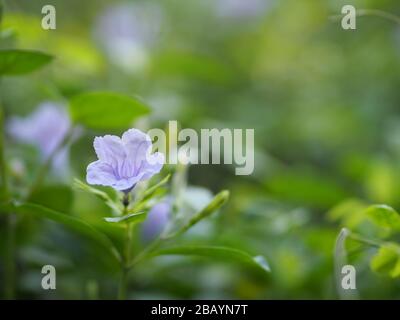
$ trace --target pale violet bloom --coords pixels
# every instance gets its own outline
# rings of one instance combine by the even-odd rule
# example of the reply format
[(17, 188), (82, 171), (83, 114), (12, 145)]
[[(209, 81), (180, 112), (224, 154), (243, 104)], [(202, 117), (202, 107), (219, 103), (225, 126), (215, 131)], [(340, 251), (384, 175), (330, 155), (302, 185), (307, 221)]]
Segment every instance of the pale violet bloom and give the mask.
[(218, 15), (222, 17), (241, 18), (249, 18), (257, 16), (262, 14), (271, 4), (271, 0), (219, 0), (215, 1), (213, 0), (216, 6), (216, 10)]
[(162, 233), (166, 227), (170, 219), (171, 209), (171, 204), (169, 200), (165, 200), (153, 206), (149, 212), (147, 217), (145, 221), (143, 222), (142, 227), (142, 232), (141, 236), (144, 242), (148, 242), (152, 240)]
[(110, 186), (117, 190), (127, 192), (131, 190), (138, 182), (149, 179), (160, 171), (164, 163), (164, 155), (158, 152), (151, 154), (152, 144), (150, 136), (137, 129), (130, 129), (123, 134), (122, 138), (112, 135), (108, 135), (101, 137), (96, 137), (94, 141), (94, 148), (99, 160), (88, 165), (86, 179), (89, 184), (96, 185)]
[[(27, 117), (12, 117), (7, 124), (7, 131), (15, 140), (36, 146), (39, 150), (43, 161), (47, 160), (50, 155), (58, 148), (65, 138), (71, 127), (71, 125), (69, 117), (62, 105), (51, 102), (45, 102), (38, 106), (37, 110)], [(53, 165), (56, 170), (60, 172), (66, 170), (68, 166), (68, 148), (64, 148), (58, 152), (53, 161)]]
[(163, 19), (163, 13), (159, 5), (142, 2), (140, 3), (125, 3), (109, 7), (98, 17), (95, 27), (95, 36), (99, 43), (103, 48), (113, 63), (121, 67), (130, 71), (135, 71), (145, 66), (148, 60), (148, 51), (158, 40)]

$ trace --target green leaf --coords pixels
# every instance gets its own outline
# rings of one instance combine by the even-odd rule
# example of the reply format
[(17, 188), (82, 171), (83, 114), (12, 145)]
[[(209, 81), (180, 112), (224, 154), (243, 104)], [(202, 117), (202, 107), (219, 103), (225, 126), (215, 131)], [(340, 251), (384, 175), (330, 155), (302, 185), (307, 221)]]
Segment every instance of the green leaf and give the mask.
[(115, 213), (119, 213), (123, 210), (122, 206), (117, 203), (111, 199), (109, 195), (107, 193), (100, 190), (92, 187), (86, 184), (80, 180), (76, 178), (74, 180), (74, 187), (79, 190), (81, 190), (94, 195), (100, 199), (105, 202), (105, 204), (111, 208)]
[(400, 231), (400, 215), (392, 208), (386, 205), (374, 205), (366, 208), (366, 215), (378, 226), (382, 228), (387, 229), (391, 231)]
[(268, 194), (272, 194), (281, 200), (285, 200), (294, 203), (302, 204), (318, 208), (326, 209), (330, 208), (347, 197), (347, 191), (335, 180), (323, 173), (307, 167), (301, 167), (282, 171), (277, 171), (265, 181), (266, 190)]
[(396, 278), (400, 276), (400, 259), (398, 259), (396, 265), (392, 268), (391, 273), (390, 272), (391, 277)]
[(29, 73), (34, 71), (44, 66), (49, 63), (53, 60), (53, 56), (37, 51), (24, 50), (16, 49), (8, 49), (6, 50), (0, 50), (0, 75), (21, 75)]
[(137, 203), (131, 208), (129, 209), (128, 213), (134, 213), (138, 211), (141, 211), (150, 209), (153, 205), (150, 200), (157, 196), (158, 198), (165, 190), (160, 188), (163, 186), (169, 181), (170, 175), (167, 175), (166, 177), (156, 184), (152, 186), (143, 192), (143, 194), (137, 199)]
[(91, 92), (89, 93), (84, 93), (76, 96), (71, 99), (69, 108), (72, 118), (75, 122), (80, 123), (90, 128), (97, 129), (124, 129), (129, 128), (134, 120), (141, 116), (148, 114), (150, 111), (149, 107), (137, 98), (110, 92)]
[(340, 220), (343, 226), (352, 229), (356, 228), (360, 223), (365, 220), (365, 211), (367, 207), (365, 203), (360, 200), (356, 199), (346, 199), (333, 207), (333, 208), (329, 210), (328, 215), (332, 221), (336, 221)]
[(30, 203), (24, 203), (22, 204), (14, 204), (0, 205), (0, 212), (14, 212), (20, 214), (29, 214), (34, 216), (51, 220), (61, 224), (82, 235), (92, 240), (103, 247), (119, 262), (121, 261), (120, 254), (108, 237), (96, 229), (86, 222), (76, 217), (69, 215), (38, 205)]
[(129, 222), (130, 223), (135, 222), (135, 223), (144, 221), (146, 219), (147, 213), (146, 211), (142, 211), (142, 212), (133, 213), (118, 217), (106, 217), (103, 219), (107, 222), (114, 223), (119, 223), (123, 222), (125, 223)]
[(229, 198), (229, 191), (227, 190), (223, 190), (215, 196), (207, 206), (199, 212), (195, 214), (190, 218), (188, 222), (183, 225), (178, 231), (168, 236), (165, 237), (168, 238), (174, 237), (181, 234), (185, 232), (200, 221), (201, 220), (209, 216), (214, 212), (217, 210), (226, 203)]
[(237, 249), (227, 247), (213, 246), (178, 246), (169, 248), (161, 249), (152, 253), (151, 256), (168, 255), (181, 255), (196, 256), (200, 256), (227, 261), (232, 261), (237, 262), (260, 269), (266, 272), (270, 272), (270, 268), (268, 263), (263, 256), (257, 256), (253, 257), (247, 253)]
[(58, 211), (69, 212), (72, 206), (73, 200), (73, 192), (69, 186), (61, 185), (50, 185), (48, 186), (44, 186), (34, 191), (34, 192), (30, 197), (28, 201), (37, 204), (44, 206), (48, 208), (53, 209)]
[(145, 200), (151, 198), (153, 195), (157, 190), (158, 189), (166, 184), (169, 180), (171, 175), (169, 174), (159, 182), (156, 184), (147, 189), (143, 194), (143, 199)]
[(394, 278), (400, 276), (400, 247), (395, 244), (390, 243), (384, 245), (380, 248), (378, 252), (372, 259), (370, 265), (372, 270), (379, 273), (387, 274)]

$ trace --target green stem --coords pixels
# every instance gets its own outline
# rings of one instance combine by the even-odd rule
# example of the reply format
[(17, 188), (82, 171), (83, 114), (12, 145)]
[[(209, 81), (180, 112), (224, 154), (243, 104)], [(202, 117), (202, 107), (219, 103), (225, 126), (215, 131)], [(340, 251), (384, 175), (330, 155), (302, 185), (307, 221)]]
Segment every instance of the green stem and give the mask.
[(177, 232), (170, 234), (168, 234), (168, 230), (166, 228), (162, 234), (161, 234), (152, 242), (139, 253), (128, 266), (129, 270), (131, 268), (142, 260), (149, 256), (155, 249), (159, 248), (159, 246), (177, 236), (181, 234)]
[(351, 298), (348, 292), (342, 288), (342, 283), (341, 285), (342, 277), (341, 271), (343, 266), (347, 264), (347, 255), (345, 243), (351, 234), (351, 231), (345, 228), (343, 228), (340, 232), (337, 238), (335, 243), (334, 254), (334, 269), (335, 275), (336, 289), (340, 299), (345, 300)]
[(165, 239), (160, 237), (155, 240), (138, 254), (134, 260), (128, 265), (129, 270), (130, 269), (135, 265), (148, 256), (154, 250), (160, 246)]
[(118, 293), (118, 300), (126, 300), (127, 294), (127, 278), (129, 270), (124, 266), (122, 266), (121, 271), (119, 286)]
[(118, 299), (121, 300), (125, 300), (126, 298), (128, 283), (128, 274), (130, 270), (129, 266), (131, 258), (131, 254), (132, 232), (132, 224), (127, 222), (126, 226), (126, 230), (125, 251), (121, 264), (121, 272), (118, 293)]
[(380, 17), (393, 22), (400, 24), (400, 17), (399, 17), (395, 15), (381, 10), (373, 9), (361, 9), (357, 10), (357, 16), (375, 16)]
[(126, 266), (129, 265), (131, 258), (131, 252), (132, 234), (132, 225), (131, 223), (127, 223), (126, 243), (126, 247), (125, 258)]
[(341, 271), (342, 267), (347, 264), (347, 254), (345, 244), (347, 239), (349, 239), (374, 247), (378, 248), (386, 244), (386, 242), (374, 239), (369, 239), (362, 236), (354, 233), (349, 230), (344, 228), (341, 231), (336, 240), (335, 248), (334, 253), (334, 263), (336, 282), (336, 286), (338, 294), (341, 299), (358, 299), (358, 292), (355, 290), (350, 291), (344, 290), (341, 285), (342, 276)]
[(0, 201), (7, 201), (9, 197), (7, 173), (7, 171), (5, 159), (5, 155), (4, 151), (5, 149), (4, 128), (4, 108), (1, 104), (0, 107), (0, 176), (1, 182), (0, 186), (1, 190)]
[(5, 280), (4, 278), (5, 286), (5, 298), (11, 300), (15, 298), (15, 288), (16, 280), (15, 282), (16, 268), (15, 258), (16, 244), (16, 218), (15, 214), (9, 214), (7, 217), (6, 253), (5, 260)]
[[(15, 283), (16, 265), (15, 261), (16, 241), (16, 216), (10, 213), (7, 217), (6, 240), (6, 247), (4, 269), (4, 276), (5, 290), (4, 294), (6, 299), (15, 299)], [(7, 170), (5, 158), (4, 119), (4, 109), (3, 105), (0, 105), (0, 183), (0, 201), (6, 202), (10, 200), (8, 185)]]

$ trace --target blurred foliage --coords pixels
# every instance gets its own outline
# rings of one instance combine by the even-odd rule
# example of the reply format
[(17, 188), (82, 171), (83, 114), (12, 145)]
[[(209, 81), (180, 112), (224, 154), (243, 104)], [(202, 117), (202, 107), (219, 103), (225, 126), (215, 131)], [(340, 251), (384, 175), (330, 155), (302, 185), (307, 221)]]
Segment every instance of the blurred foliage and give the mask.
[[(230, 200), (220, 212), (195, 225), (175, 244), (183, 255), (163, 255), (136, 265), (130, 275), (128, 298), (259, 298), (326, 299), (339, 297), (335, 287), (334, 253), (335, 241), (342, 227), (351, 230), (345, 246), (349, 262), (356, 266), (358, 295), (362, 298), (400, 298), (399, 210), (400, 206), (400, 114), (398, 108), (400, 100), (400, 25), (373, 15), (358, 17), (356, 31), (344, 31), (335, 17), (349, 1), (339, 0), (186, 0), (107, 1), (5, 0), (0, 35), (0, 75), (31, 72), (54, 56), (53, 62), (23, 77), (2, 77), (0, 85), (0, 97), (5, 120), (12, 116), (31, 114), (42, 101), (54, 101), (69, 105), (74, 121), (87, 126), (70, 147), (70, 173), (63, 178), (52, 173), (41, 188), (32, 193), (28, 204), (7, 203), (18, 216), (15, 250), (18, 298), (48, 299), (52, 298), (75, 299), (115, 298), (118, 270), (111, 253), (122, 248), (121, 223), (106, 223), (112, 209), (100, 199), (116, 200), (117, 195), (106, 188), (98, 188), (97, 196), (73, 187), (73, 178), (84, 180), (86, 165), (96, 157), (92, 148), (93, 136), (112, 133), (119, 135), (131, 125), (143, 130), (165, 127), (168, 120), (178, 120), (182, 128), (255, 128), (255, 172), (249, 176), (235, 176), (234, 166), (224, 165), (194, 165), (188, 169), (182, 207), (185, 215), (192, 218), (212, 200), (212, 194), (222, 189), (230, 189)], [(33, 148), (17, 143), (6, 134), (5, 155), (12, 197), (22, 199), (39, 173), (39, 157)], [(133, 5), (145, 18), (127, 28), (138, 27), (134, 44), (100, 27), (102, 17), (119, 5)], [(210, 259), (204, 256), (218, 256), (220, 247), (248, 252), (250, 257), (261, 255), (267, 258), (272, 273), (266, 273), (245, 263), (232, 263), (232, 259)], [(400, 16), (398, 0), (352, 0), (356, 8), (383, 10)], [(0, 290), (3, 286), (7, 252), (7, 218), (0, 214)], [(57, 266), (57, 291), (45, 291), (40, 288), (41, 268), (45, 263)], [(50, 3), (57, 8), (57, 30), (41, 29), (41, 7)], [(132, 252), (137, 253), (146, 245), (135, 231)], [(10, 69), (6, 61), (17, 60), (22, 55), (34, 55)], [(174, 183), (159, 190), (155, 197), (162, 199)], [(43, 217), (53, 220), (65, 220), (75, 232)], [(201, 254), (194, 256), (189, 249), (199, 245)], [(106, 95), (110, 92), (119, 97), (120, 104)], [(138, 107), (129, 115), (125, 110), (132, 104)], [(176, 173), (176, 168), (165, 166), (165, 173)], [(98, 241), (83, 241), (88, 233)], [(371, 206), (378, 202), (387, 206)]]

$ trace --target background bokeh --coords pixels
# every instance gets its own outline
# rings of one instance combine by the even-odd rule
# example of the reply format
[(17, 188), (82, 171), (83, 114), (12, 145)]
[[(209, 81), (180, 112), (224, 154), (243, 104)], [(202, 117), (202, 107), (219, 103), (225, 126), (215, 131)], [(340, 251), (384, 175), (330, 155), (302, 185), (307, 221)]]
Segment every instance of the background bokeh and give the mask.
[[(400, 25), (376, 16), (358, 16), (356, 30), (345, 31), (333, 16), (340, 14), (342, 6), (351, 2), (356, 8), (377, 9), (400, 15), (398, 0), (185, 0), (107, 1), (6, 0), (1, 48), (14, 47), (36, 49), (53, 54), (57, 58), (51, 65), (29, 76), (1, 79), (1, 98), (8, 116), (30, 114), (43, 100), (66, 104), (72, 95), (91, 90), (107, 90), (138, 95), (152, 107), (152, 114), (135, 124), (142, 128), (164, 128), (169, 120), (178, 120), (182, 128), (255, 128), (255, 172), (249, 176), (236, 176), (232, 165), (194, 165), (189, 168), (188, 184), (194, 188), (189, 202), (226, 188), (231, 191), (231, 199), (221, 212), (187, 236), (193, 241), (227, 245), (266, 256), (273, 271), (267, 275), (232, 264), (201, 259), (163, 257), (138, 265), (131, 275), (130, 298), (188, 298), (325, 299), (338, 297), (335, 288), (333, 255), (335, 239), (343, 225), (354, 226), (354, 221), (335, 219), (338, 206), (346, 212), (367, 204), (384, 203), (398, 209), (400, 205), (400, 90)], [(114, 298), (116, 275), (115, 270), (97, 248), (84, 242), (76, 235), (51, 222), (27, 219), (18, 231), (18, 298), (60, 298), (67, 299)], [(81, 217), (94, 224), (107, 214), (107, 208), (95, 198), (71, 189), (72, 177), (84, 179), (86, 167), (95, 157), (92, 145), (93, 137), (107, 132), (85, 130), (70, 149), (70, 174), (50, 177), (36, 200), (48, 206)], [(350, 256), (357, 269), (357, 287), (361, 298), (400, 298), (400, 281), (374, 273), (369, 267), (369, 259), (377, 249), (360, 247)], [(23, 170), (21, 180), (30, 178), (35, 167), (36, 150), (7, 139), (7, 160), (11, 167)], [(43, 263), (57, 266), (57, 292), (44, 292), (39, 285)], [(52, 3), (57, 9), (57, 30), (41, 29), (41, 7)]]

